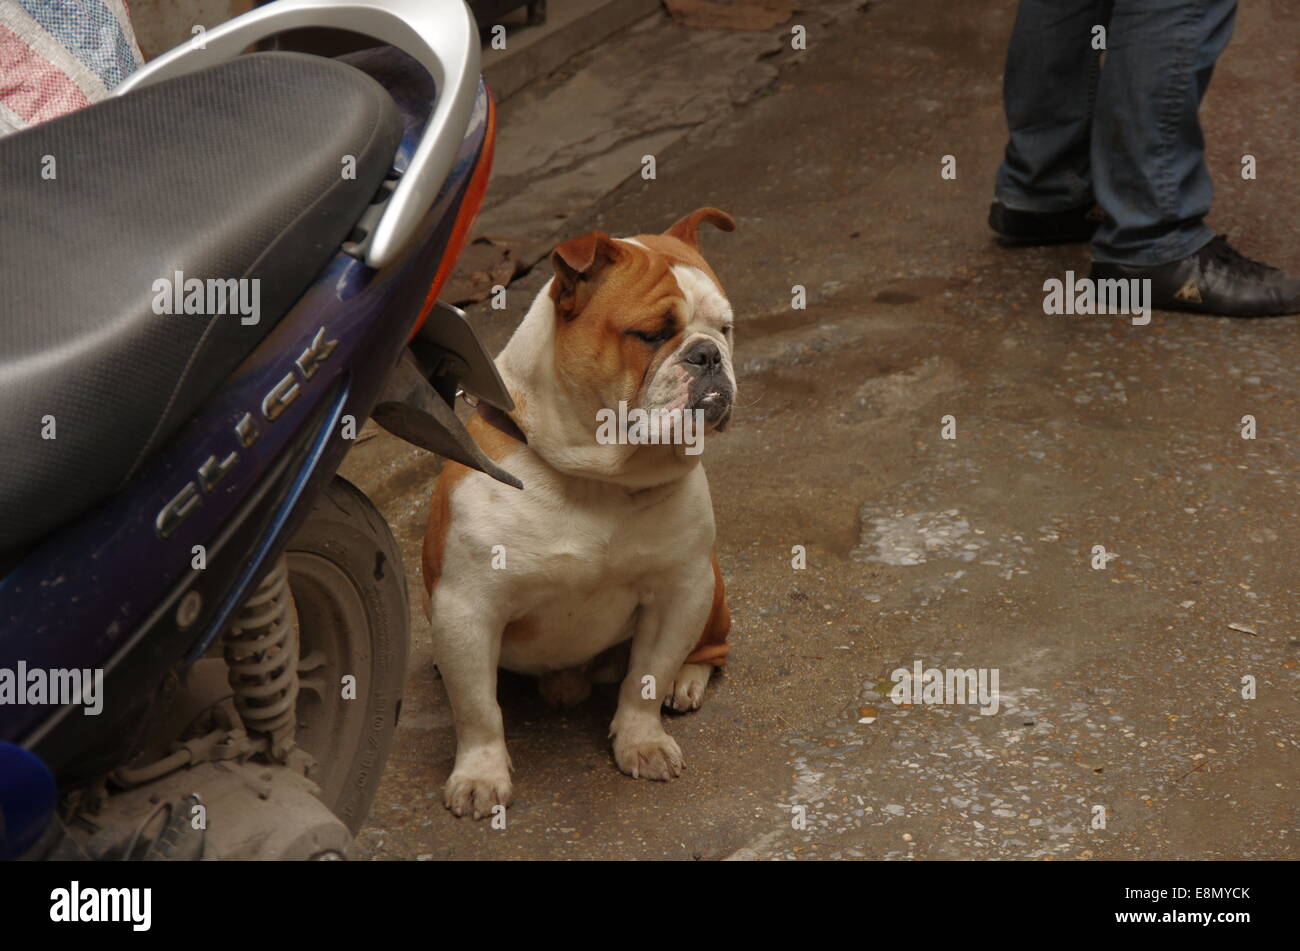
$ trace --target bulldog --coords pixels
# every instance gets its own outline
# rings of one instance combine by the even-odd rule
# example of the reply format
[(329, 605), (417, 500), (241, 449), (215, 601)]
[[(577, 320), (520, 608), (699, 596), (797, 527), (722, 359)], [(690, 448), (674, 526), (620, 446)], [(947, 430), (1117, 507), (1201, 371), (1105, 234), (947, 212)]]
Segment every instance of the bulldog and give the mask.
[[(669, 781), (682, 773), (683, 753), (661, 723), (662, 706), (683, 712), (700, 708), (711, 672), (727, 660), (730, 619), (714, 545), (715, 521), (700, 451), (689, 430), (710, 434), (726, 429), (737, 392), (732, 364), (733, 313), (724, 290), (698, 248), (701, 222), (732, 232), (735, 221), (715, 208), (699, 208), (661, 234), (618, 239), (598, 231), (564, 242), (551, 255), (554, 273), (495, 362), (516, 407), (510, 415), (480, 403), (468, 429), (488, 456), (523, 481), (522, 492), (452, 461), (445, 464), (434, 489), (421, 562), (438, 666), (452, 706), (457, 742), (454, 766), (444, 790), (444, 803), (455, 815), (481, 818), (512, 801), (511, 768), (497, 696), (498, 668), (537, 676), (542, 697), (553, 705), (570, 706), (588, 697), (594, 677), (622, 678), (610, 731), (616, 766), (630, 776)], [(614, 428), (611, 413), (634, 424)]]

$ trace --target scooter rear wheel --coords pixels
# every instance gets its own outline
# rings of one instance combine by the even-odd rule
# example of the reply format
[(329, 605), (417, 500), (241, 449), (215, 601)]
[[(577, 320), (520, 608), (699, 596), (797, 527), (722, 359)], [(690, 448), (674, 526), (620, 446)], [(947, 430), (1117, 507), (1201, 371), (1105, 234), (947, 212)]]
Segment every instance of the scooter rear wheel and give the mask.
[(405, 577), (398, 546), (382, 516), (360, 490), (337, 475), (319, 498), (310, 514), (286, 549), (289, 583), (299, 618), (299, 683), (296, 742), (317, 761), (309, 777), (322, 788), (321, 798), (355, 835), (367, 816), (395, 738), (409, 651), (409, 613)]

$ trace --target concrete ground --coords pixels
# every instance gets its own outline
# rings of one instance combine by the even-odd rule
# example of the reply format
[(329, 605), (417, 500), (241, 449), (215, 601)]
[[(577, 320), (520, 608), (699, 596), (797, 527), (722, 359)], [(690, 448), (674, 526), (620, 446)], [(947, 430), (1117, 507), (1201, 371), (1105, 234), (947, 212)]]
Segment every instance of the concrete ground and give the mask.
[[(608, 195), (577, 205), (551, 172), (506, 183), (526, 198), (535, 230), (548, 200), (565, 236), (600, 227), (618, 235), (662, 228), (698, 205), (715, 204), (738, 218), (736, 234), (708, 233), (706, 249), (737, 313), (738, 417), (706, 454), (719, 529), (718, 549), (734, 618), (732, 660), (698, 713), (668, 718), (688, 767), (671, 785), (633, 780), (617, 772), (605, 737), (614, 702), (609, 687), (567, 714), (544, 708), (527, 680), (505, 677), (501, 691), (517, 797), (504, 830), (450, 816), (440, 802), (455, 747), (451, 716), (415, 597), (414, 651), (398, 743), (357, 853), (360, 858), (1012, 858), (1103, 859), (1296, 858), (1299, 854), (1297, 512), (1298, 319), (1236, 321), (1157, 312), (1145, 328), (1116, 317), (1044, 316), (1042, 281), (1088, 265), (1083, 246), (1012, 250), (995, 245), (983, 222), (1004, 137), (999, 78), (1015, 3), (886, 2), (835, 6), (801, 55), (749, 56), (763, 85), (714, 105), (656, 153), (658, 179), (644, 182), (634, 160)], [(1203, 111), (1217, 196), (1211, 223), (1253, 256), (1299, 271), (1296, 13), (1280, 4), (1246, 4)], [(438, 461), (383, 434), (358, 446), (344, 470), (381, 506), (406, 554), (412, 594), (418, 590), (419, 545)], [(660, 81), (627, 51), (630, 38), (646, 52), (691, 42), (754, 44), (744, 35), (691, 37), (657, 17), (552, 80), (545, 95), (615, 82), (601, 64), (624, 59), (627, 101)], [(895, 705), (879, 691), (893, 669), (923, 667), (997, 669), (1002, 703), (994, 716), (969, 706)], [(563, 151), (525, 112), (546, 97), (527, 92), (504, 107), (500, 169), (523, 165), (518, 149)], [(510, 289), (507, 312), (476, 311), (485, 336), (498, 348), (550, 272), (545, 261)], [(569, 168), (616, 154), (641, 131), (633, 124)], [(1257, 156), (1258, 180), (1238, 177), (1243, 153)], [(957, 179), (940, 178), (941, 156), (956, 156)], [(807, 288), (808, 308), (791, 310), (793, 284)], [(1091, 567), (1096, 544), (1113, 555), (1104, 571)], [(510, 221), (500, 200), (489, 219), (498, 231)], [(807, 568), (792, 568), (792, 547), (806, 546)], [(1241, 438), (1244, 415), (1256, 418), (1256, 439)], [(956, 439), (941, 438), (942, 417), (954, 416)], [(1255, 679), (1256, 699), (1243, 699), (1243, 677)]]

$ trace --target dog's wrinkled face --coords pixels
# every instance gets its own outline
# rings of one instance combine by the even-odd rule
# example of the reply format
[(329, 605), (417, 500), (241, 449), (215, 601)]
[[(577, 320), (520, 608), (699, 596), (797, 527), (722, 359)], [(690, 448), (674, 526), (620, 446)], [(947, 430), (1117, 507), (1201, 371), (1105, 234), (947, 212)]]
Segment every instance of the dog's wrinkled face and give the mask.
[(702, 208), (680, 220), (664, 234), (614, 240), (600, 231), (560, 244), (552, 256), (557, 276), (550, 289), (556, 312), (555, 365), (571, 392), (586, 391), (590, 399), (581, 401), (615, 408), (623, 400), (631, 409), (701, 411), (707, 429), (723, 430), (730, 419), (737, 389), (732, 364), (733, 314), (723, 289), (698, 248), (698, 225), (705, 220), (728, 232), (734, 229), (732, 218), (714, 208)]

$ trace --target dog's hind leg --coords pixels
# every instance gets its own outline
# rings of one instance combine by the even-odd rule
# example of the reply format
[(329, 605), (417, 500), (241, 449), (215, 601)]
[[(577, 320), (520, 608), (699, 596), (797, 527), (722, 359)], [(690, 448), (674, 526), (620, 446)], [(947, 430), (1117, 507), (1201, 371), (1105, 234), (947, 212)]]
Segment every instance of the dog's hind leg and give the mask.
[(591, 694), (593, 681), (590, 662), (576, 667), (543, 673), (538, 680), (538, 687), (541, 698), (549, 706), (562, 709), (576, 706), (586, 700)]
[(711, 611), (697, 645), (681, 667), (673, 684), (663, 700), (665, 706), (678, 712), (685, 712), (700, 708), (713, 669), (724, 665), (730, 649), (727, 639), (730, 631), (730, 613), (726, 604), (723, 580), (715, 553), (712, 560), (715, 582), (714, 597)]
[(620, 683), (626, 675), (631, 651), (631, 637), (632, 631), (629, 627), (628, 639), (606, 650), (592, 660), (591, 675), (594, 684), (607, 685)]

